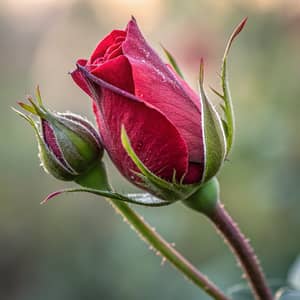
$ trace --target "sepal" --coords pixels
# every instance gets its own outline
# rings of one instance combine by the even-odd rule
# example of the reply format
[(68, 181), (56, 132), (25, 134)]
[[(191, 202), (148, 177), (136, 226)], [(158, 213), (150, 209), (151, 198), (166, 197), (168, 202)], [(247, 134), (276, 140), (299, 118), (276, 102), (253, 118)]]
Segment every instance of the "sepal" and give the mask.
[(177, 73), (183, 80), (184, 78), (183, 74), (178, 65), (175, 59), (171, 53), (163, 46), (161, 45), (162, 48), (170, 64), (173, 68), (176, 73)]
[(242, 30), (247, 22), (247, 18), (244, 18), (241, 22), (235, 29), (231, 35), (227, 44), (224, 54), (222, 62), (221, 73), (220, 78), (221, 76), (221, 81), (222, 93), (219, 92), (212, 88), (211, 89), (216, 95), (222, 99), (222, 103), (221, 106), (224, 112), (225, 119), (221, 121), (223, 121), (224, 130), (226, 134), (227, 145), (226, 152), (226, 157), (227, 157), (232, 147), (234, 141), (235, 129), (235, 122), (233, 106), (230, 90), (227, 71), (227, 60), (229, 52), (233, 42), (238, 35)]
[(226, 139), (224, 130), (221, 119), (219, 115), (212, 104), (207, 97), (205, 93), (203, 84), (204, 80), (204, 64), (203, 59), (201, 59), (200, 66), (199, 83), (200, 97), (202, 101), (202, 126), (204, 141), (204, 172), (202, 178), (202, 183), (206, 182), (216, 175), (223, 163), (225, 158), (226, 148)]
[(153, 196), (149, 194), (134, 194), (130, 196), (130, 195), (127, 196), (119, 193), (106, 190), (101, 190), (89, 188), (85, 188), (84, 187), (80, 188), (77, 188), (65, 189), (54, 192), (48, 195), (41, 203), (41, 204), (45, 204), (46, 203), (51, 199), (63, 194), (69, 193), (84, 192), (104, 197), (111, 199), (139, 205), (154, 207), (163, 206), (171, 204), (173, 202), (166, 201)]
[(139, 171), (140, 172), (136, 172), (132, 170), (139, 179), (138, 185), (149, 191), (153, 194), (162, 199), (166, 201), (173, 202), (177, 201), (182, 200), (190, 196), (200, 185), (195, 184), (185, 185), (187, 184), (182, 184), (183, 178), (178, 182), (176, 180), (176, 171), (174, 170), (172, 182), (169, 182), (157, 176), (150, 171), (143, 163), (136, 154), (132, 147), (128, 136), (126, 130), (124, 126), (122, 126), (121, 131), (121, 141), (124, 148), (128, 155), (132, 160)]
[(98, 161), (89, 171), (75, 178), (75, 182), (81, 187), (77, 188), (65, 189), (51, 193), (40, 203), (43, 204), (47, 202), (51, 199), (62, 194), (66, 193), (85, 192), (108, 198), (114, 200), (135, 204), (147, 206), (163, 206), (171, 204), (172, 202), (160, 199), (150, 194), (140, 193), (130, 194), (124, 195), (113, 191), (108, 181), (108, 178), (105, 166), (102, 161)]

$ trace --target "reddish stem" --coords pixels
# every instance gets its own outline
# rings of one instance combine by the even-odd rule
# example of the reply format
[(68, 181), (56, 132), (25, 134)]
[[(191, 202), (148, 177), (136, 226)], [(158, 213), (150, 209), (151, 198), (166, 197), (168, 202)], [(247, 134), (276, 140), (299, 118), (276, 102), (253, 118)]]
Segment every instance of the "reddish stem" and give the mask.
[(253, 249), (236, 224), (220, 202), (218, 202), (215, 210), (211, 214), (207, 215), (214, 224), (218, 230), (224, 238), (237, 258), (241, 266), (244, 270), (248, 280), (254, 293), (255, 299), (260, 300), (273, 300), (273, 297), (271, 291), (268, 286), (263, 272), (258, 259), (255, 254)]

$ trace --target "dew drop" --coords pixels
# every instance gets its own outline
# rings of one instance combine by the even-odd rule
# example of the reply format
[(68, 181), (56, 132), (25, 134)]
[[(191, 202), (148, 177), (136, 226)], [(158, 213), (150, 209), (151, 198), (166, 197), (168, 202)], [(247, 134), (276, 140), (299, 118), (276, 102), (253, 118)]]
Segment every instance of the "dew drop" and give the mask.
[(143, 146), (143, 142), (139, 141), (137, 144), (136, 149), (138, 151), (140, 151)]

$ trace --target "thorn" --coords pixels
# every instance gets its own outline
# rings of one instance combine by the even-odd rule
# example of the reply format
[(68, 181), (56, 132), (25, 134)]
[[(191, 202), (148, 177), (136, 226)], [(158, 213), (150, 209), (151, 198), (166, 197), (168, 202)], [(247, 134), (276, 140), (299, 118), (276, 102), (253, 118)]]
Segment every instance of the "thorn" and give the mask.
[(165, 266), (164, 265), (166, 261), (166, 258), (164, 257), (162, 257), (161, 264), (161, 266)]

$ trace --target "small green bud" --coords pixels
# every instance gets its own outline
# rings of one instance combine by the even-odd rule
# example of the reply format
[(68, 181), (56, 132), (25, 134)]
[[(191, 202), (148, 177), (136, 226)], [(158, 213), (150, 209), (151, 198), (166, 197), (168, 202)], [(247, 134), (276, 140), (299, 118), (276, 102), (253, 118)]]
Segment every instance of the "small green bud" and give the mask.
[(39, 116), (39, 122), (35, 121), (29, 116), (17, 111), (18, 113), (30, 123), (35, 130), (39, 145), (39, 155), (42, 165), (46, 171), (58, 179), (68, 181), (73, 180), (87, 171), (103, 156), (103, 148), (98, 134), (92, 125), (85, 119), (78, 115), (70, 113), (61, 113), (51, 112), (43, 106), (39, 90), (37, 87), (37, 102), (36, 104), (31, 97), (27, 97), (31, 105), (23, 103), (18, 103), (22, 108), (34, 115)]

